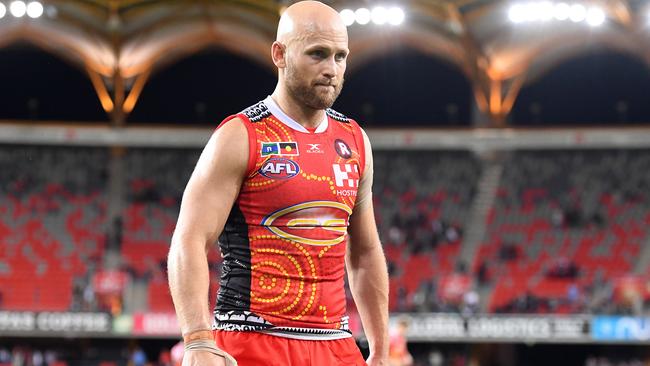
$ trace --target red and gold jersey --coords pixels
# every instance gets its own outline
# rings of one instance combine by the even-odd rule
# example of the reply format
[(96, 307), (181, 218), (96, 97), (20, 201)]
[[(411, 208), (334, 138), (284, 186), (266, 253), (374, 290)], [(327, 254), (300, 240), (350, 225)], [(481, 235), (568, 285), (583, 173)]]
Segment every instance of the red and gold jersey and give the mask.
[(344, 289), (345, 259), (349, 219), (355, 205), (360, 180), (365, 165), (363, 135), (357, 123), (330, 109), (316, 130), (311, 132), (284, 114), (269, 96), (263, 101), (226, 120), (239, 117), (247, 127), (249, 139), (249, 158), (247, 175), (218, 242), (224, 259), (215, 315), (217, 328), (225, 330), (260, 331), (287, 337), (319, 339), (335, 339), (351, 336), (347, 327), (346, 302)]

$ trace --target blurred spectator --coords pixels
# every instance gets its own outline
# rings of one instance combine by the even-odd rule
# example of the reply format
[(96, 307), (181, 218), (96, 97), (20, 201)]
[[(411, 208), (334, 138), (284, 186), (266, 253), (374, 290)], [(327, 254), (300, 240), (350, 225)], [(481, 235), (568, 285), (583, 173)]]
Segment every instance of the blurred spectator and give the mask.
[(44, 362), (44, 360), (43, 353), (39, 350), (34, 350), (32, 353), (32, 366), (43, 366)]
[(5, 364), (10, 363), (11, 359), (11, 353), (5, 348), (0, 348), (0, 364)]
[(45, 363), (48, 365), (54, 364), (57, 360), (57, 354), (55, 351), (51, 350), (46, 350), (44, 353), (44, 354)]
[(399, 227), (395, 225), (391, 225), (391, 226), (388, 231), (388, 235), (389, 243), (396, 245), (398, 245), (402, 243), (404, 239), (404, 236), (402, 231)]
[(389, 351), (389, 366), (413, 366), (413, 359), (407, 347), (407, 337), (409, 322), (406, 318), (400, 318), (390, 332)]
[(424, 280), (420, 284), (415, 292), (412, 297), (411, 306), (411, 311), (421, 312), (425, 312), (430, 311), (431, 307), (429, 301), (430, 296), (431, 297), (435, 295), (431, 293), (432, 285), (429, 283), (433, 281)]
[(562, 228), (564, 225), (564, 212), (560, 209), (554, 209), (551, 217), (551, 221), (554, 227), (557, 228)]
[(89, 282), (84, 286), (83, 293), (83, 307), (85, 311), (91, 311), (95, 309), (95, 298), (96, 300), (95, 294), (92, 283), (91, 281), (87, 281)]
[(172, 363), (170, 350), (164, 349), (159, 353), (158, 364), (157, 366), (173, 366)]
[(446, 230), (445, 233), (445, 237), (447, 242), (450, 243), (455, 243), (459, 241), (460, 239), (460, 231), (457, 227), (453, 226), (449, 226)]
[(436, 219), (431, 221), (431, 229), (433, 233), (436, 237), (442, 237), (443, 234), (445, 230), (444, 231), (444, 226), (442, 222), (440, 220)]
[(130, 359), (129, 366), (145, 366), (148, 362), (146, 354), (140, 347), (136, 347), (133, 351), (130, 357)]
[(523, 314), (536, 313), (548, 313), (552, 307), (552, 302), (548, 299), (538, 297), (527, 291), (524, 295), (519, 296), (503, 306), (499, 307), (494, 310), (498, 313), (519, 313)]
[(582, 214), (576, 206), (565, 209), (564, 214), (564, 222), (568, 228), (579, 228), (583, 223), (583, 219)]
[(510, 243), (503, 243), (503, 244), (499, 250), (499, 259), (505, 261), (511, 261), (516, 260), (519, 256), (519, 251), (518, 247), (514, 244)]
[(560, 257), (553, 265), (547, 273), (548, 278), (568, 279), (574, 279), (578, 277), (579, 271), (577, 265), (572, 261), (565, 257)]
[(405, 287), (403, 286), (399, 286), (397, 290), (397, 300), (396, 311), (400, 312), (404, 312), (409, 311), (408, 297), (408, 293)]
[(580, 290), (577, 284), (573, 283), (569, 286), (567, 293), (567, 299), (569, 303), (569, 304), (574, 305), (578, 303), (580, 299)]
[(480, 310), (480, 301), (479, 294), (474, 290), (470, 290), (464, 294), (463, 299), (463, 304), (461, 312), (462, 315), (467, 316), (477, 314)]
[(24, 366), (26, 363), (26, 354), (25, 350), (21, 347), (14, 347), (12, 351), (12, 366)]
[(482, 260), (478, 270), (477, 275), (478, 284), (481, 286), (485, 285), (489, 281), (488, 274), (488, 265), (486, 260)]
[(431, 352), (430, 351), (428, 358), (429, 364), (432, 366), (443, 366), (445, 361), (443, 354), (440, 351), (436, 350)]

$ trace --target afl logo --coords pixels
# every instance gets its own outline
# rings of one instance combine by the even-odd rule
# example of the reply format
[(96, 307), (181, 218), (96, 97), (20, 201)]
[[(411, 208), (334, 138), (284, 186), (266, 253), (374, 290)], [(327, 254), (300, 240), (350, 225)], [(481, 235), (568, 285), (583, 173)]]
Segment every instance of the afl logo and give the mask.
[(265, 177), (272, 179), (288, 179), (293, 177), (297, 175), (300, 171), (299, 165), (295, 162), (289, 159), (283, 158), (270, 158), (265, 162), (259, 170), (259, 173)]
[(334, 143), (335, 147), (334, 145), (336, 151), (338, 155), (345, 159), (349, 159), (352, 155), (351, 151), (349, 147), (346, 142), (340, 139), (336, 139)]
[(303, 244), (317, 246), (330, 246), (338, 244), (344, 241), (347, 233), (348, 219), (352, 212), (350, 207), (339, 202), (327, 201), (311, 201), (290, 206), (276, 211), (267, 216), (260, 223), (276, 235), (282, 238)]

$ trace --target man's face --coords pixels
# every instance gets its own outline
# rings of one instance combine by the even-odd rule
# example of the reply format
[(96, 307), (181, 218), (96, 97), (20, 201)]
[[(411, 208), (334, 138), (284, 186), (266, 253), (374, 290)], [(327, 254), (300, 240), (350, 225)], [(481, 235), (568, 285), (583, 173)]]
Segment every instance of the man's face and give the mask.
[(303, 39), (296, 40), (287, 47), (285, 55), (286, 59), (286, 67), (284, 71), (285, 84), (291, 96), (305, 106), (314, 109), (326, 109), (332, 106), (342, 90), (348, 52), (347, 43), (347, 35), (339, 32), (331, 31), (327, 32), (312, 33)]

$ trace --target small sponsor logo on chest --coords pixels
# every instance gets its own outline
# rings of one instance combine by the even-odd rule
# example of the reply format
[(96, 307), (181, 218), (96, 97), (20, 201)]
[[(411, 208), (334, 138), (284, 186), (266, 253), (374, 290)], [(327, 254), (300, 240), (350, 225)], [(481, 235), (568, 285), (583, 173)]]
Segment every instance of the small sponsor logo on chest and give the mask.
[(314, 154), (323, 154), (324, 152), (321, 147), (322, 147), (322, 144), (316, 143), (317, 144), (308, 143), (308, 148), (306, 151), (307, 153)]
[(357, 188), (359, 184), (358, 176), (359, 172), (358, 165), (356, 164), (342, 164), (338, 163), (332, 165), (334, 174), (335, 181), (336, 187), (342, 187)]
[(259, 168), (259, 173), (265, 177), (272, 179), (287, 179), (291, 178), (295, 176), (300, 172), (300, 168), (298, 164), (290, 159), (282, 158), (270, 158)]
[(352, 152), (348, 144), (344, 141), (340, 139), (336, 139), (334, 145), (335, 151), (336, 151), (338, 155), (345, 159), (349, 159), (352, 155)]

